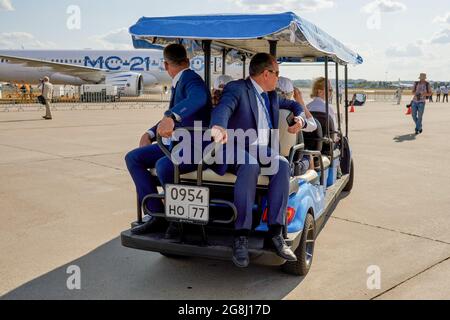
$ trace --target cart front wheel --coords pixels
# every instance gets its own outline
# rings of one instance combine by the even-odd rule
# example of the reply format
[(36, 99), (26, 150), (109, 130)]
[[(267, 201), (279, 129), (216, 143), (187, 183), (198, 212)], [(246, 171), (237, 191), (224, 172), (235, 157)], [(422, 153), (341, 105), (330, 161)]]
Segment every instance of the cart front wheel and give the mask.
[(299, 247), (296, 249), (295, 253), (298, 260), (295, 262), (286, 262), (282, 267), (283, 271), (289, 274), (299, 276), (306, 276), (309, 272), (312, 265), (314, 252), (315, 240), (315, 228), (314, 217), (309, 213), (306, 218), (305, 225)]
[(350, 176), (349, 180), (346, 186), (343, 190), (345, 192), (351, 192), (353, 188), (354, 178), (354, 163), (353, 158), (351, 161)]

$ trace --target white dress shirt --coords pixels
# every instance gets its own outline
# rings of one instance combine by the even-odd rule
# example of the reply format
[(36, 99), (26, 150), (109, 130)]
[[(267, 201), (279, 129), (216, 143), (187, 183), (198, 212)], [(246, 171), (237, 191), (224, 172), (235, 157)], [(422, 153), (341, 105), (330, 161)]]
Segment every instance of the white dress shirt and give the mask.
[[(264, 91), (258, 84), (257, 82), (250, 78), (253, 85), (257, 91), (256, 98), (258, 106), (258, 145), (268, 145), (270, 137), (270, 131), (269, 122), (267, 118), (266, 113), (263, 108), (265, 108), (262, 103), (261, 96)], [(304, 111), (301, 115), (296, 117), (303, 125), (302, 131), (307, 132), (312, 132), (317, 129), (317, 125), (313, 117), (309, 119), (305, 115)]]
[(261, 101), (264, 90), (259, 86), (257, 82), (250, 78), (253, 85), (257, 92), (256, 97), (257, 104), (258, 108), (258, 118), (257, 129), (258, 139), (257, 144), (261, 146), (269, 146), (270, 132), (269, 119), (267, 119), (266, 112), (262, 109), (266, 107), (261, 102), (265, 100)]
[[(319, 112), (326, 113), (326, 107), (325, 100), (319, 97), (315, 97), (313, 101), (308, 104), (307, 107), (310, 112)], [(329, 108), (329, 115), (332, 117), (334, 125), (336, 130), (338, 129), (338, 124), (337, 115), (333, 107), (330, 103)]]

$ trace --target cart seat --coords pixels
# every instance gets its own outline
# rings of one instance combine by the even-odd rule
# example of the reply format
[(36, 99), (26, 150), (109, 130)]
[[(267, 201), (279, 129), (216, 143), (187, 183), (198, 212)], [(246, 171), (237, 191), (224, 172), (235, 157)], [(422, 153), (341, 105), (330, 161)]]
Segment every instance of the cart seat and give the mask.
[[(203, 181), (207, 183), (218, 183), (234, 185), (236, 183), (237, 177), (235, 174), (227, 173), (223, 176), (217, 175), (213, 170), (209, 169), (203, 172)], [(297, 180), (299, 179), (307, 182), (311, 182), (315, 181), (318, 177), (318, 173), (314, 170), (310, 170), (303, 175), (299, 177), (292, 178), (291, 180)], [(260, 176), (258, 182), (258, 187), (266, 187), (269, 185), (270, 181), (269, 177), (265, 176)], [(181, 180), (197, 181), (197, 172), (193, 172), (181, 176)]]
[[(289, 156), (291, 148), (299, 143), (299, 137), (295, 134), (290, 134), (288, 131), (289, 126), (286, 119), (291, 112), (287, 110), (280, 110), (279, 131), (280, 129), (280, 154), (288, 158)], [(234, 185), (237, 179), (236, 175), (228, 173), (222, 176), (219, 175), (209, 168), (203, 172), (203, 181), (207, 183), (216, 183)], [(295, 177), (291, 178), (291, 184), (295, 190), (295, 185), (298, 185), (299, 180), (312, 183), (318, 180), (318, 174), (315, 170), (310, 170), (300, 177)], [(181, 175), (181, 179), (186, 181), (197, 181), (197, 170), (183, 175)], [(258, 180), (258, 187), (266, 187), (269, 185), (270, 181), (269, 177), (264, 176), (260, 176)], [(326, 170), (330, 167), (330, 160), (324, 156), (323, 159)], [(151, 169), (150, 172), (153, 176), (156, 176), (156, 169)]]
[[(235, 184), (237, 177), (231, 173), (227, 173), (223, 176), (217, 175), (213, 170), (209, 169), (204, 171), (203, 176), (203, 182), (216, 183)], [(318, 177), (318, 173), (314, 170), (309, 170), (303, 175), (295, 178), (303, 181), (313, 183)], [(192, 173), (185, 174), (181, 176), (181, 180), (197, 181), (197, 172), (190, 172)], [(258, 186), (268, 186), (270, 181), (268, 177), (264, 176), (260, 176), (258, 182)], [(325, 169), (328, 169), (330, 166), (330, 160), (326, 157), (324, 157), (324, 161)], [(150, 172), (152, 176), (157, 176), (156, 169), (151, 169)]]

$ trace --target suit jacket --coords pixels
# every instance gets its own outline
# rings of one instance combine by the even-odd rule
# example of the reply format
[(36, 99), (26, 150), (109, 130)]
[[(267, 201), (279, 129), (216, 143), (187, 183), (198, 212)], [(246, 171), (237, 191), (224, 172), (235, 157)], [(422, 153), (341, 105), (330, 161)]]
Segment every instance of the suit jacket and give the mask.
[(53, 86), (51, 83), (47, 82), (44, 82), (46, 83), (42, 83), (39, 87), (39, 91), (40, 89), (42, 93), (42, 95), (46, 100), (51, 100), (53, 96)]
[[(202, 121), (204, 127), (208, 126), (212, 107), (211, 100), (211, 94), (202, 78), (191, 69), (184, 71), (173, 93), (169, 108), (174, 113), (181, 117), (181, 121), (175, 124), (177, 128), (186, 127), (193, 127), (195, 121)], [(149, 130), (156, 136), (156, 133), (159, 122), (158, 124)]]
[[(256, 91), (249, 77), (248, 79), (231, 82), (225, 87), (219, 105), (214, 108), (211, 118), (211, 128), (216, 125), (226, 129), (230, 129), (234, 130), (241, 129), (245, 131), (252, 129), (257, 130), (259, 112), (256, 95)], [(300, 116), (303, 112), (303, 107), (295, 101), (282, 98), (274, 91), (268, 93), (271, 104), (271, 118), (274, 129), (279, 129), (279, 109), (286, 109), (292, 111), (295, 116)], [(223, 175), (227, 169), (226, 165), (213, 168), (217, 173)], [(244, 147), (247, 151), (250, 144), (255, 143), (255, 141), (247, 141)], [(228, 142), (236, 144), (233, 140)]]

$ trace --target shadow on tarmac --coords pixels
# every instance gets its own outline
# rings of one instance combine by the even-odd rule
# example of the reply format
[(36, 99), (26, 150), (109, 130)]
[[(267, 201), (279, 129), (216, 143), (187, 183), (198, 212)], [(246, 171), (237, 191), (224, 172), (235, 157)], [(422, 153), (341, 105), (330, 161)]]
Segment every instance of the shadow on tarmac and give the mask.
[(44, 121), (44, 119), (40, 118), (42, 119), (37, 119), (21, 120), (14, 120), (0, 121), (0, 123), (12, 123), (27, 122)]
[[(116, 238), (82, 257), (35, 279), (19, 287), (4, 295), (1, 299), (12, 300), (21, 300), (25, 299), (38, 300), (107, 299), (125, 300), (130, 299), (172, 300), (203, 299), (244, 300), (248, 299), (257, 300), (273, 299), (278, 300), (282, 299), (300, 285), (304, 278), (297, 277), (285, 274), (277, 267), (272, 267), (252, 265), (246, 269), (238, 269), (230, 262), (207, 260), (194, 258), (178, 259), (172, 259), (166, 258), (157, 253), (145, 252), (126, 248), (121, 246), (120, 238)], [(81, 274), (81, 290), (69, 290), (66, 285), (73, 273), (67, 273), (68, 266), (79, 266)]]
[(397, 143), (401, 143), (409, 141), (415, 141), (417, 136), (418, 135), (412, 134), (408, 134), (406, 135), (393, 137), (395, 138), (393, 140)]

